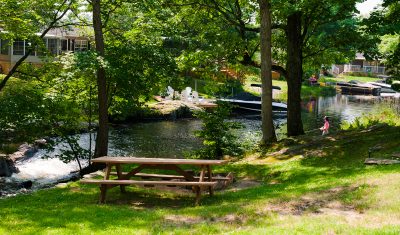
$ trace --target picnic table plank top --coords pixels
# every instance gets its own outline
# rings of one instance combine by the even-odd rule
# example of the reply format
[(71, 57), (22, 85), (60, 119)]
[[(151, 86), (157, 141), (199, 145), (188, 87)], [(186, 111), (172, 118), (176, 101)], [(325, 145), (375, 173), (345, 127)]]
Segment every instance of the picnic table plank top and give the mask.
[(93, 159), (92, 160), (93, 163), (108, 163), (119, 164), (117, 163), (126, 164), (158, 164), (173, 165), (177, 164), (198, 165), (219, 165), (224, 164), (228, 162), (227, 160), (212, 160), (190, 159), (183, 159), (161, 158), (148, 158), (126, 157), (117, 157), (103, 156), (105, 157), (101, 157)]

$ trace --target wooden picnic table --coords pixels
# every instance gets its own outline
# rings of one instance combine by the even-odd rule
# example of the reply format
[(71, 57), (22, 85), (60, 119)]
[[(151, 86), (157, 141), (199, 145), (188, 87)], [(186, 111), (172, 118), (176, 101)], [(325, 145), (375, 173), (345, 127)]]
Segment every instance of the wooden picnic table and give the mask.
[[(202, 187), (208, 187), (210, 196), (213, 196), (213, 187), (217, 184), (217, 180), (231, 180), (226, 177), (213, 177), (212, 173), (211, 166), (225, 164), (227, 160), (208, 160), (186, 159), (149, 158), (123, 157), (111, 157), (107, 156), (93, 159), (91, 163), (101, 163), (106, 165), (105, 172), (103, 180), (85, 179), (81, 180), (81, 183), (92, 184), (96, 184), (100, 185), (100, 203), (105, 203), (107, 190), (113, 187), (120, 185), (120, 191), (124, 194), (126, 185), (159, 185), (192, 186), (196, 194), (196, 205), (200, 202)], [(144, 169), (159, 169), (175, 171), (177, 175), (139, 173)], [(182, 165), (192, 165), (200, 168), (200, 176), (195, 176), (181, 168)], [(128, 172), (122, 172), (122, 164), (135, 164), (135, 167)], [(141, 180), (131, 180), (130, 177), (141, 177)], [(110, 179), (110, 175), (116, 175), (117, 179)], [(112, 172), (112, 167), (115, 167), (116, 172)], [(170, 181), (179, 179), (183, 181)], [(159, 180), (147, 180), (155, 178)]]

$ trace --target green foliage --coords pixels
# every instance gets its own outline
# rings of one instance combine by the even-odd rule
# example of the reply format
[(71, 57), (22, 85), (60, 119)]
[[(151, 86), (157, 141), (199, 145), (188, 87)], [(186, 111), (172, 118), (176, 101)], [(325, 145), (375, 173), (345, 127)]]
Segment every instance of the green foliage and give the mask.
[(398, 110), (392, 107), (387, 107), (383, 106), (383, 107), (376, 110), (373, 114), (367, 115), (362, 115), (362, 116), (355, 119), (354, 121), (350, 122), (345, 122), (341, 125), (341, 129), (346, 130), (360, 130), (368, 128), (375, 125), (381, 125), (383, 124), (393, 126), (400, 126), (400, 116)]
[(398, 91), (400, 91), (400, 83), (398, 82), (394, 82), (391, 86), (392, 89)]
[(375, 78), (378, 77), (374, 74), (370, 72), (366, 73), (368, 72), (350, 72), (346, 74), (348, 75), (347, 76), (363, 77), (370, 77)]
[(9, 86), (0, 93), (0, 138), (3, 144), (13, 142), (31, 141), (35, 138), (40, 137), (48, 127), (48, 123), (46, 119), (47, 109), (47, 100), (45, 100), (45, 95), (43, 91), (37, 83), (30, 83), (20, 80), (12, 81)]
[(132, 41), (127, 40), (126, 42), (121, 44), (108, 46), (109, 50), (106, 56), (110, 66), (109, 70), (109, 74), (111, 78), (109, 82), (110, 92), (109, 113), (115, 119), (123, 120), (128, 117), (153, 96), (158, 94), (168, 86), (173, 83), (176, 65), (168, 53), (162, 48), (158, 46), (147, 45)]
[(146, 2), (130, 3), (122, 0), (121, 5), (113, 10), (110, 14), (109, 19), (105, 27), (104, 31), (106, 51), (105, 52), (105, 60), (107, 63), (107, 67), (109, 99), (109, 113), (112, 120), (119, 121), (125, 120), (133, 116), (140, 111), (141, 107), (155, 95), (158, 95), (165, 91), (167, 86), (171, 86), (175, 89), (178, 89), (178, 85), (182, 85), (184, 78), (177, 76), (177, 65), (172, 52), (164, 46), (164, 39), (167, 40), (164, 34), (164, 30), (169, 27), (163, 20), (167, 21), (171, 14), (169, 10), (162, 7), (159, 2)]
[(309, 86), (307, 82), (307, 85), (303, 85), (302, 88), (302, 97), (311, 97), (309, 96), (316, 97), (324, 97), (333, 96), (336, 94), (336, 90), (334, 87), (330, 86)]
[(47, 137), (49, 143), (47, 146), (50, 150), (61, 141), (68, 143), (68, 148), (63, 149), (61, 154), (58, 157), (65, 161), (77, 160), (80, 166), (79, 159), (83, 159), (88, 158), (89, 154), (77, 144), (77, 139), (71, 135), (83, 129), (87, 130), (88, 128), (86, 123), (93, 122), (92, 115), (96, 112), (94, 103), (96, 99), (95, 93), (91, 82), (93, 78), (93, 67), (87, 63), (83, 68), (75, 65), (86, 62), (79, 53), (74, 54), (67, 54), (63, 56), (51, 63), (47, 63), (43, 66), (38, 68), (30, 66), (27, 64), (20, 68), (26, 71), (29, 71), (41, 80), (37, 82), (27, 75), (21, 77), (25, 80), (16, 79), (11, 81), (0, 94), (0, 116), (0, 126), (5, 127), (0, 129), (0, 136), (3, 142), (31, 142), (36, 139)]
[(203, 139), (203, 144), (205, 147), (199, 150), (194, 154), (196, 158), (211, 159), (221, 159), (225, 155), (230, 155), (237, 156), (243, 153), (237, 141), (238, 137), (234, 135), (232, 131), (235, 129), (243, 128), (241, 124), (236, 122), (226, 120), (229, 116), (232, 108), (229, 104), (222, 102), (218, 102), (218, 107), (213, 110), (209, 112), (206, 111), (198, 112), (194, 115), (199, 118), (203, 121), (202, 129), (195, 133), (196, 136)]
[(395, 79), (400, 80), (400, 39), (399, 35), (400, 27), (400, 21), (398, 16), (400, 13), (400, 4), (396, 1), (391, 0), (387, 0), (382, 3), (383, 7), (376, 10), (377, 11), (372, 12), (369, 18), (364, 20), (365, 25), (364, 29), (370, 36), (375, 38), (376, 44), (372, 44), (368, 47), (378, 48), (379, 49), (376, 54), (382, 59), (388, 69), (387, 72), (392, 75)]

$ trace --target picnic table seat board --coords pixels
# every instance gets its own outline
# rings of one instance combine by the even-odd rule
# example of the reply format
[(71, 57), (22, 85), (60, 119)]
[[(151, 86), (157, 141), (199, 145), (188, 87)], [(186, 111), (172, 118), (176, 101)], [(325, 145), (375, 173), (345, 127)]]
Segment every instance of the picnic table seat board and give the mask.
[[(196, 194), (196, 205), (199, 204), (203, 187), (207, 187), (211, 197), (213, 194), (213, 187), (217, 184), (217, 180), (230, 180), (230, 177), (213, 177), (211, 169), (211, 165), (220, 165), (228, 162), (225, 160), (211, 160), (189, 159), (148, 158), (124, 157), (101, 157), (92, 160), (92, 163), (102, 163), (106, 165), (104, 179), (100, 180), (92, 179), (84, 179), (79, 182), (89, 184), (98, 184), (100, 187), (100, 203), (105, 203), (107, 190), (111, 188), (119, 185), (122, 193), (125, 192), (125, 185), (156, 185), (179, 186), (192, 186)], [(139, 173), (144, 169), (163, 169), (175, 171), (177, 175)], [(179, 167), (181, 165), (192, 165), (200, 168), (200, 176), (195, 176)], [(122, 172), (122, 164), (132, 164), (139, 165), (127, 172)], [(118, 179), (110, 179), (110, 175), (116, 175)], [(135, 180), (131, 180), (132, 177), (140, 177), (141, 179)], [(111, 167), (115, 167), (116, 172), (111, 172)], [(186, 181), (171, 181), (177, 179)], [(148, 180), (156, 178), (158, 180)]]
[[(143, 179), (156, 178), (161, 178), (164, 180), (181, 179), (185, 179), (185, 177), (181, 175), (176, 175), (158, 174), (139, 173), (136, 173), (133, 177), (139, 177)], [(212, 178), (213, 180), (224, 181), (229, 181), (233, 180), (232, 177), (214, 176)], [(110, 175), (118, 175), (118, 173), (116, 172), (110, 172)], [(124, 175), (128, 174), (128, 172), (122, 172), (122, 175)], [(199, 179), (199, 176), (194, 176), (195, 179)], [(208, 176), (205, 176), (205, 179), (208, 179)]]

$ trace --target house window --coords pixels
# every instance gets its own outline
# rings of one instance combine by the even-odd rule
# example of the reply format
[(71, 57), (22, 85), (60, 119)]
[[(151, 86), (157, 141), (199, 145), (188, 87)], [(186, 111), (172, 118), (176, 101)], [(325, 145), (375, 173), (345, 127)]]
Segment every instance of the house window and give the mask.
[(13, 47), (13, 55), (24, 55), (25, 51), (24, 50), (24, 44), (25, 44), (23, 40), (16, 40), (15, 42), (14, 40)]
[(88, 41), (86, 40), (75, 40), (75, 51), (86, 51), (88, 48)]
[(9, 53), (9, 40), (1, 39), (0, 42), (0, 54), (4, 55), (8, 55)]
[(57, 55), (58, 47), (57, 43), (57, 39), (49, 39), (51, 38), (47, 39), (47, 47), (49, 52), (54, 55)]
[(61, 42), (61, 51), (65, 52), (68, 51), (69, 47), (68, 49), (68, 40), (66, 39), (62, 39)]
[[(25, 48), (26, 52), (24, 53), (27, 53), (30, 48), (31, 44), (30, 42), (25, 41)], [(32, 50), (30, 54), (31, 56), (35, 56), (35, 50)]]

